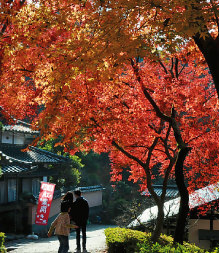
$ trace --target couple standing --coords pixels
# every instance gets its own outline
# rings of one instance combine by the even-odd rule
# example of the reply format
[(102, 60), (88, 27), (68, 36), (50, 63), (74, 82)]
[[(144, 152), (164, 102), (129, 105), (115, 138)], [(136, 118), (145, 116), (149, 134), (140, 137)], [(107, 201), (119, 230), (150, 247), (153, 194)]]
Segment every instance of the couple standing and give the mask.
[[(76, 231), (76, 238), (77, 252), (81, 252), (80, 235), (81, 230), (82, 232), (82, 244), (83, 252), (87, 252), (86, 249), (86, 227), (89, 214), (89, 206), (87, 200), (81, 196), (81, 191), (79, 190), (75, 190), (74, 193), (73, 197), (73, 192), (68, 192), (63, 196), (61, 200), (62, 202), (66, 202), (68, 203), (70, 208), (71, 208), (69, 214), (71, 222), (72, 223), (73, 223), (77, 226)], [(74, 197), (75, 196), (76, 201), (73, 201)]]

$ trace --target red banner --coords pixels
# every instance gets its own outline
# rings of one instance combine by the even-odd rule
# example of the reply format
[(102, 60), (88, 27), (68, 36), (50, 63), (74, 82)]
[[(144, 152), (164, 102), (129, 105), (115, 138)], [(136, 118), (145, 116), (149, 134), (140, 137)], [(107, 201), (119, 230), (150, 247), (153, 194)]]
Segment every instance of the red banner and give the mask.
[(35, 224), (42, 225), (47, 225), (48, 219), (52, 201), (53, 199), (53, 195), (55, 187), (55, 184), (53, 184), (45, 182), (41, 182), (40, 194), (39, 195), (37, 211), (36, 215)]

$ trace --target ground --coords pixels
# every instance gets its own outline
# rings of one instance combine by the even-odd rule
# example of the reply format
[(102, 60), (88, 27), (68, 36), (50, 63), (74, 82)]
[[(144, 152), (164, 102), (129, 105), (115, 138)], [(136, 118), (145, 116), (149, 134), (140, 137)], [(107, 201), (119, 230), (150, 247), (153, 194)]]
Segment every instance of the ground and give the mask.
[[(25, 238), (17, 240), (7, 242), (5, 246), (6, 246), (8, 252), (15, 253), (54, 253), (58, 251), (59, 243), (55, 235), (50, 238), (40, 238), (37, 240), (33, 240)], [(100, 253), (107, 252), (106, 242), (105, 237), (104, 230), (108, 227), (112, 227), (109, 225), (89, 225), (87, 228), (87, 249), (89, 253)], [(70, 246), (69, 252), (75, 252), (76, 245), (75, 232), (70, 233), (69, 247)]]

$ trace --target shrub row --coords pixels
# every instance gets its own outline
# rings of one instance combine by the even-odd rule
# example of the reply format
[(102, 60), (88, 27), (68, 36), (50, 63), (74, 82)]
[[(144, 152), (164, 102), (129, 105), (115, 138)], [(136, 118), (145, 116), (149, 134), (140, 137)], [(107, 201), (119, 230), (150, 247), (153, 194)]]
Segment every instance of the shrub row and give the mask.
[(0, 253), (5, 253), (6, 251), (6, 249), (4, 245), (5, 238), (5, 234), (2, 232), (0, 232)]
[(131, 253), (138, 252), (138, 243), (143, 243), (148, 240), (150, 240), (150, 234), (147, 234), (139, 231), (135, 231), (130, 229), (120, 228), (107, 228), (105, 231), (106, 238), (106, 242), (108, 247), (108, 253), (116, 253), (121, 252), (119, 253), (133, 252)]
[(168, 253), (199, 253), (206, 252), (196, 246), (191, 244), (183, 245), (178, 244), (178, 245), (173, 246), (173, 244), (161, 245), (158, 243), (156, 243), (151, 245), (147, 244), (144, 244), (140, 245), (140, 248), (139, 253)]
[[(186, 243), (186, 242), (182, 245), (179, 244), (175, 245), (173, 243), (173, 238), (169, 236), (165, 235), (161, 235), (159, 243), (152, 243), (151, 238), (151, 234), (149, 233), (142, 232), (135, 230), (127, 229), (117, 227), (119, 228), (107, 228), (105, 231), (106, 238), (106, 242), (108, 247), (108, 253), (119, 253), (117, 252), (124, 253), (203, 253), (207, 253), (208, 251), (201, 249), (193, 244)], [(211, 253), (219, 253), (219, 249), (217, 248)]]

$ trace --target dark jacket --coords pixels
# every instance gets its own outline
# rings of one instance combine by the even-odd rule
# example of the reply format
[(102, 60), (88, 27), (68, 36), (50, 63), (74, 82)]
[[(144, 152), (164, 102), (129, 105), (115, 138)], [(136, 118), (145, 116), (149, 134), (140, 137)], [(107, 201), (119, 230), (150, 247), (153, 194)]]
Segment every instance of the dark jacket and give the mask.
[(88, 203), (86, 199), (82, 197), (78, 197), (74, 203), (73, 202), (73, 207), (70, 212), (70, 216), (72, 219), (76, 224), (76, 225), (81, 226), (86, 225), (87, 223), (88, 218), (89, 214), (89, 207)]

